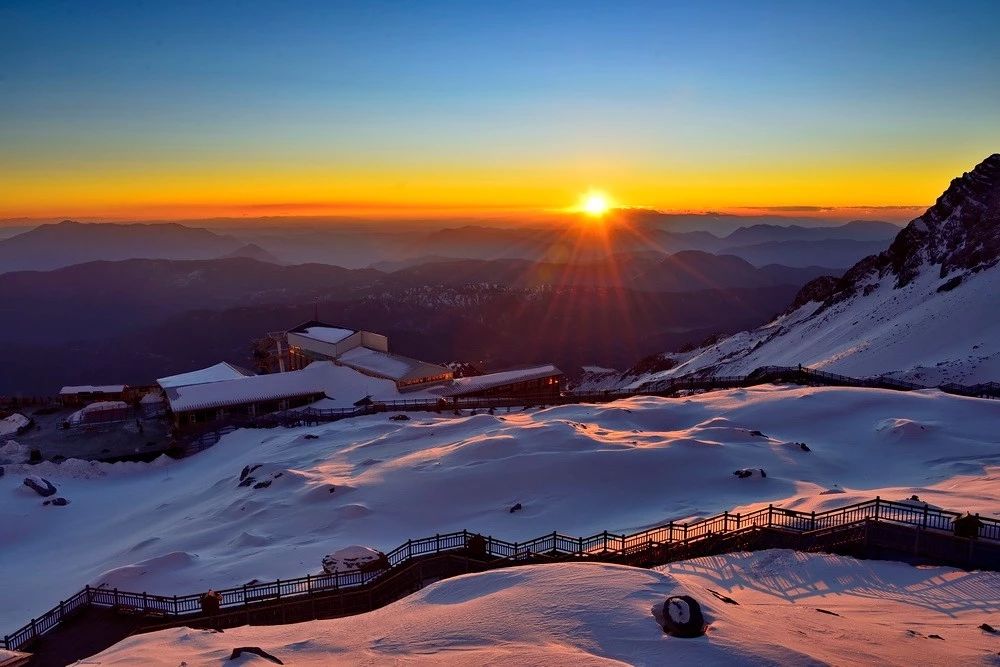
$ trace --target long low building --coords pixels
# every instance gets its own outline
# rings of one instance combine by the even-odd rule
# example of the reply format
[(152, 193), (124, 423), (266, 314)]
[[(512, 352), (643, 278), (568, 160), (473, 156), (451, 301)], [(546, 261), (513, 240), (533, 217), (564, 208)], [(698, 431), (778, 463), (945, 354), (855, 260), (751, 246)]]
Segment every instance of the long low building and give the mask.
[(312, 404), (323, 399), (325, 407), (350, 408), (362, 400), (383, 401), (399, 400), (401, 396), (393, 380), (366, 375), (346, 366), (337, 365), (330, 361), (317, 361), (300, 370), (262, 375), (251, 375), (194, 384), (168, 386), (164, 390), (175, 424), (182, 427), (234, 417), (251, 417)]
[(528, 366), (476, 376), (456, 378), (440, 392), (442, 396), (453, 397), (525, 397), (542, 399), (559, 396), (565, 380), (564, 374), (555, 366), (551, 364)]

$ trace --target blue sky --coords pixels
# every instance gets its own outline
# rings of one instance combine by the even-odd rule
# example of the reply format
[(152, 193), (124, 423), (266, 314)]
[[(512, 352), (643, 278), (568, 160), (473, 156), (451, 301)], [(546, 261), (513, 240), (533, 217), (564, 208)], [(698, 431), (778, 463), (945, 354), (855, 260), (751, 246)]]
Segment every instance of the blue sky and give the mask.
[[(240, 173), (250, 164), (277, 170), (285, 180), (311, 167), (335, 184), (368, 173), (356, 186), (368, 192), (382, 174), (393, 183), (425, 165), (462, 190), (457, 174), (518, 170), (539, 183), (620, 181), (622, 173), (641, 183), (634, 196), (652, 200), (657, 177), (668, 187), (680, 174), (731, 175), (735, 184), (750, 171), (788, 175), (807, 168), (849, 170), (852, 164), (911, 169), (918, 185), (970, 166), (1000, 145), (1000, 2), (592, 2), (509, 3), (163, 2), (34, 2), (0, 4), (0, 139), (6, 147), (0, 174), (20, 182), (67, 183), (67, 202), (80, 188), (71, 179), (86, 165), (114, 180), (140, 165), (166, 175), (158, 187), (202, 169)], [(555, 196), (558, 185), (525, 193), (525, 201)], [(798, 203), (791, 178), (788, 199), (774, 203)]]

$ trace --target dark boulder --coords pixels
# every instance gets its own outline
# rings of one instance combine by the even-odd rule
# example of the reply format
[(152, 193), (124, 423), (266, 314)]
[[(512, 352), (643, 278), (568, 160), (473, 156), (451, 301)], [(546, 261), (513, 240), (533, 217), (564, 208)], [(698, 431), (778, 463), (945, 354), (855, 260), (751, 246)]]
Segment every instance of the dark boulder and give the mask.
[(276, 664), (285, 664), (279, 658), (265, 651), (259, 647), (254, 646), (252, 647), (240, 647), (234, 648), (229, 659), (231, 660), (239, 658), (244, 653), (249, 653), (257, 655)]
[(523, 509), (522, 504), (520, 503), (516, 503), (516, 504), (511, 507), (510, 507), (509, 511), (510, 513), (514, 513)]
[(690, 596), (684, 595), (668, 597), (663, 606), (663, 613), (664, 631), (673, 636), (683, 638), (691, 638), (700, 636), (704, 634), (706, 625), (699, 603)]
[(262, 464), (245, 465), (240, 474), (239, 479), (242, 483), (249, 475), (257, 469), (261, 467)]
[(408, 415), (400, 413), (390, 417), (390, 420), (397, 421), (407, 421), (411, 419)]
[(56, 487), (46, 479), (33, 475), (25, 478), (23, 482), (24, 485), (32, 489), (41, 496), (44, 497), (55, 495), (56, 491)]
[(69, 501), (62, 497), (57, 497), (50, 500), (43, 501), (43, 505), (64, 506), (68, 505)]

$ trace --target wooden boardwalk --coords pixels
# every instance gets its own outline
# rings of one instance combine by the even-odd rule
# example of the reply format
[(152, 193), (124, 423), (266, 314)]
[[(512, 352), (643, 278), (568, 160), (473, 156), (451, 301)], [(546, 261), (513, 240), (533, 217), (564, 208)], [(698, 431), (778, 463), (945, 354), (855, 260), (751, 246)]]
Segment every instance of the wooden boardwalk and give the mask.
[(62, 665), (105, 649), (132, 633), (179, 626), (224, 628), (242, 625), (270, 625), (357, 614), (376, 609), (422, 588), (426, 583), (466, 573), (530, 564), (564, 562), (607, 562), (646, 567), (698, 557), (740, 551), (780, 548), (1000, 571), (1000, 520), (978, 518), (974, 537), (956, 537), (953, 522), (960, 514), (916, 504), (892, 502), (878, 499), (818, 513), (787, 510), (771, 506), (746, 514), (724, 513), (707, 519), (686, 523), (674, 522), (629, 535), (604, 532), (587, 537), (573, 537), (554, 532), (522, 543), (464, 531), (411, 540), (388, 553), (381, 569), (337, 575), (314, 575), (219, 590), (222, 610), (210, 616), (202, 613), (199, 593), (171, 597), (88, 587), (4, 639), (5, 648), (32, 651), (34, 665)]

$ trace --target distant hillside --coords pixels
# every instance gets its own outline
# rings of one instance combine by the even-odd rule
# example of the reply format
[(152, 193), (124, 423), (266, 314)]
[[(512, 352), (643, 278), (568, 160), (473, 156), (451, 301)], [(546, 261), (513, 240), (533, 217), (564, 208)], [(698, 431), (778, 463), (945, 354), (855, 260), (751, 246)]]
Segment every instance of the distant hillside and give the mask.
[(699, 251), (682, 251), (671, 255), (649, 252), (620, 253), (607, 259), (569, 263), (537, 262), (521, 259), (475, 260), (452, 260), (431, 262), (401, 269), (386, 276), (383, 283), (403, 286), (415, 284), (440, 284), (452, 286), (467, 284), (497, 284), (524, 287), (536, 287), (546, 285), (565, 287), (575, 286), (616, 287), (655, 292), (685, 292), (734, 288), (751, 288), (784, 285), (802, 285), (816, 277), (838, 272), (836, 268), (814, 266), (802, 268), (774, 265), (758, 268), (736, 256), (721, 256)]
[(245, 258), (263, 262), (278, 264), (280, 261), (275, 255), (254, 243), (250, 243), (224, 255), (220, 258)]
[(315, 264), (284, 266), (243, 258), (207, 260), (137, 260), (91, 262), (46, 272), (14, 272), (0, 275), (0, 341), (53, 343), (113, 337), (123, 332), (146, 327), (165, 317), (188, 310), (225, 308), (241, 305), (281, 303), (311, 303), (314, 299), (348, 298), (371, 286), (383, 274), (370, 270), (350, 270), (339, 267)]
[(795, 240), (773, 241), (741, 246), (723, 247), (717, 251), (721, 254), (736, 255), (757, 266), (778, 263), (789, 266), (800, 267), (811, 266), (818, 263), (843, 269), (852, 266), (866, 256), (881, 251), (892, 237), (881, 240), (829, 239), (813, 240)]
[(151, 224), (77, 223), (70, 220), (55, 224), (45, 224), (0, 241), (0, 273), (22, 270), (48, 270), (96, 260), (121, 260), (137, 258), (165, 259), (211, 259), (234, 251), (244, 244), (240, 240), (206, 230), (173, 223)]

